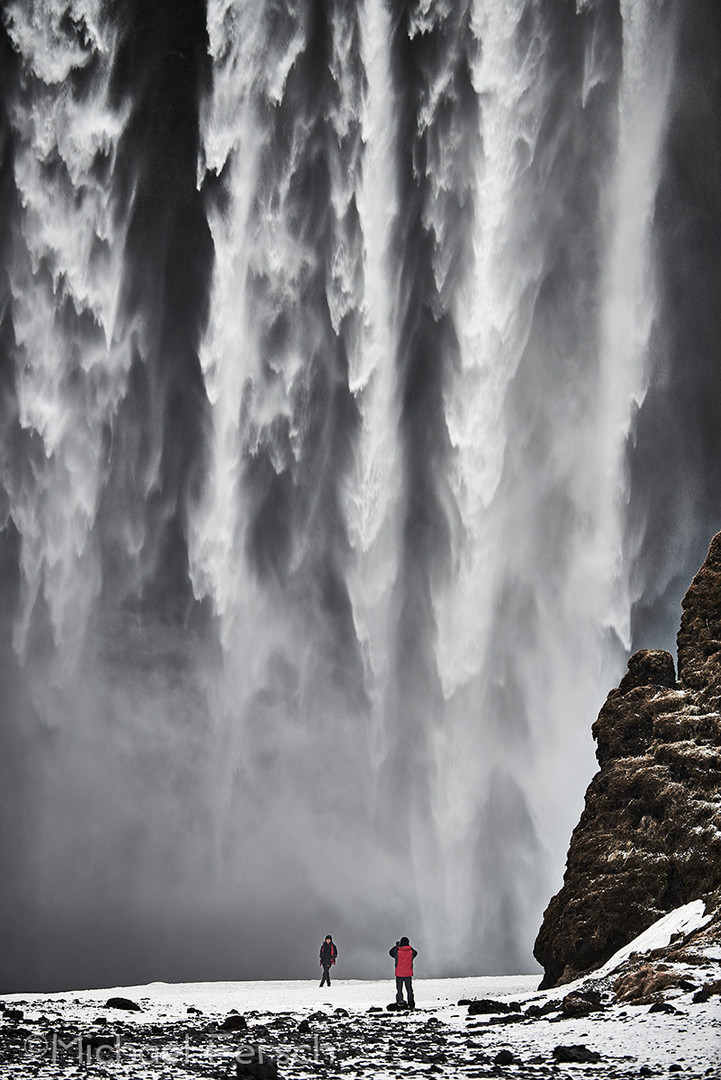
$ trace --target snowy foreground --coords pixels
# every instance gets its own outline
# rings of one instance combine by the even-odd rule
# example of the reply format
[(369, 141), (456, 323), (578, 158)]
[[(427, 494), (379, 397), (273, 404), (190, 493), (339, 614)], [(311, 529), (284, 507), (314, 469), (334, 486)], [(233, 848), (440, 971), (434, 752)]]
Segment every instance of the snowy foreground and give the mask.
[[(604, 988), (631, 954), (654, 949), (703, 922), (703, 907), (686, 906), (653, 927), (588, 980), (544, 992), (535, 991), (538, 976), (415, 979), (417, 1009), (412, 1013), (388, 1011), (394, 995), (394, 981), (335, 980), (329, 990), (309, 981), (164, 984), (49, 994), (7, 995), (0, 1000), (0, 1075), (14, 1080), (58, 1076), (97, 1076), (149, 1080), (182, 1080), (193, 1077), (273, 1076), (273, 1058), (280, 1077), (365, 1077), (369, 1080), (427, 1075), (444, 1078), (505, 1076), (523, 1078), (562, 1077), (636, 1078), (646, 1076), (721, 1077), (720, 998), (694, 1003), (700, 981), (718, 979), (721, 956), (710, 955), (685, 986), (669, 990), (656, 1005), (614, 1003)], [(586, 1016), (566, 1015), (559, 1002), (575, 990), (600, 994), (609, 1000)], [(489, 999), (487, 1011), (472, 1013), (458, 1001)], [(108, 1005), (111, 998), (121, 998), (140, 1007), (138, 1011)], [(546, 1015), (534, 1015), (546, 1005)]]

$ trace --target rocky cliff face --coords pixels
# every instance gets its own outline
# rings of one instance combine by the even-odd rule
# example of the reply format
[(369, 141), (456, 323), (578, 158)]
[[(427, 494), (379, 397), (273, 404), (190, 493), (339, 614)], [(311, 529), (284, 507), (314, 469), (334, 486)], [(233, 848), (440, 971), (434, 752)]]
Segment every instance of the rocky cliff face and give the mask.
[(545, 970), (542, 988), (563, 983), (600, 965), (664, 913), (692, 900), (719, 895), (721, 870), (721, 532), (712, 541), (706, 561), (686, 594), (678, 640), (678, 682), (670, 653), (646, 649), (633, 655), (619, 687), (611, 691), (593, 727), (600, 770), (589, 784), (583, 813), (571, 840), (563, 886), (547, 907), (533, 953)]

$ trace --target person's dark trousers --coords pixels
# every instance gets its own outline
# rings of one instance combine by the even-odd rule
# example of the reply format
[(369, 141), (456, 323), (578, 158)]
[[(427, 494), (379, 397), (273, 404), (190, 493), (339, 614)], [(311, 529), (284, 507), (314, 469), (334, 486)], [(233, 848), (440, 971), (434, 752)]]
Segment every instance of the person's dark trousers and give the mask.
[(396, 1000), (398, 1004), (403, 1003), (404, 999), (403, 994), (404, 986), (406, 992), (409, 1008), (414, 1008), (415, 1004), (412, 983), (412, 977), (402, 977), (396, 976)]
[(320, 983), (320, 987), (324, 986), (326, 982), (329, 987), (331, 985), (330, 974), (330, 966), (323, 964), (323, 975)]

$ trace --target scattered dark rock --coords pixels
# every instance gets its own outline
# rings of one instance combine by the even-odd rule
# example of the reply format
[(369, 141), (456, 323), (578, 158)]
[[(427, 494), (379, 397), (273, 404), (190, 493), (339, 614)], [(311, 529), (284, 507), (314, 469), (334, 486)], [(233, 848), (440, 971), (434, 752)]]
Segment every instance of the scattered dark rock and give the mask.
[(82, 1036), (81, 1040), (83, 1057), (89, 1050), (93, 1053), (102, 1048), (110, 1047), (115, 1048), (117, 1044), (115, 1035), (107, 1034), (99, 1035)]
[(721, 533), (712, 541), (706, 561), (686, 593), (678, 639), (678, 680), (676, 684), (670, 653), (647, 649), (633, 655), (618, 688), (611, 691), (593, 727), (600, 769), (588, 787), (584, 811), (571, 839), (562, 889), (549, 902), (533, 952), (545, 970), (541, 988), (559, 985), (599, 966), (666, 912), (721, 888), (721, 805), (715, 797), (721, 785)]
[(282, 1080), (279, 1076), (277, 1062), (274, 1058), (266, 1056), (259, 1047), (245, 1048), (236, 1054), (236, 1077), (240, 1080)]
[(107, 1018), (103, 1016), (99, 1016), (91, 1022), (95, 1025), (105, 1025), (108, 1023)]
[(21, 1022), (24, 1018), (24, 1011), (20, 1009), (6, 1008), (4, 1011), (4, 1018), (12, 1022)]
[(193, 1006), (189, 1006), (186, 1010), (188, 1014), (202, 1015), (202, 1011), (198, 1008)]
[(394, 1001), (390, 1003), (386, 1006), (387, 1011), (408, 1011), (408, 1006), (406, 1002), (400, 1003)]
[(558, 1000), (549, 1000), (540, 1006), (533, 1004), (529, 1005), (526, 1010), (526, 1015), (532, 1018), (541, 1017), (560, 1010), (562, 1003)]
[(321, 1011), (317, 1011), (309, 1015), (309, 1020), (321, 1022), (329, 1020), (328, 1014)]
[(343, 1008), (339, 1007), (334, 1010), (333, 1015), (338, 1018), (343, 1018), (349, 1016), (349, 1011)]
[(478, 999), (476, 1000), (471, 1000), (468, 1005), (468, 1015), (474, 1015), (500, 1013), (507, 1013), (520, 1010), (520, 1005), (517, 1003), (508, 1003), (497, 1001), (490, 999)]
[(383, 1011), (381, 1007), (377, 1006), (372, 1006), (368, 1008), (367, 1012), (370, 1013), (382, 1013)]
[(309, 1021), (306, 1017), (298, 1024), (297, 1030), (299, 1034), (308, 1034), (311, 1030), (311, 1026)]
[(230, 1032), (247, 1030), (247, 1022), (243, 1016), (237, 1013), (230, 1013), (218, 1026), (218, 1030)]
[(14, 1038), (19, 1039), (25, 1039), (31, 1036), (33, 1033), (30, 1029), (23, 1027), (18, 1027), (11, 1029), (11, 1033)]
[(590, 1050), (583, 1044), (565, 1046), (561, 1045), (555, 1047), (553, 1051), (553, 1056), (556, 1062), (561, 1063), (594, 1063), (601, 1060), (601, 1055), (597, 1052)]
[(105, 1003), (105, 1007), (128, 1011), (143, 1011), (140, 1005), (128, 998), (118, 996), (109, 998)]

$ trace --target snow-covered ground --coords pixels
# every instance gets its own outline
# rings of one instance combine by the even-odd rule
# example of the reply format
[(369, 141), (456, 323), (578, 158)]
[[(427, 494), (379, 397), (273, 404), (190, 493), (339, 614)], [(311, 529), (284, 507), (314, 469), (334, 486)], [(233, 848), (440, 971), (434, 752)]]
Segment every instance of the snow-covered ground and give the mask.
[[(0, 1075), (15, 1080), (81, 1074), (135, 1080), (181, 1080), (191, 1077), (235, 1077), (252, 1058), (276, 1058), (281, 1078), (353, 1076), (375, 1080), (424, 1075), (477, 1078), (504, 1075), (520, 1078), (565, 1077), (634, 1078), (644, 1076), (721, 1077), (721, 1039), (719, 993), (704, 1002), (692, 1001), (699, 988), (719, 978), (721, 956), (709, 955), (692, 969), (686, 986), (669, 989), (660, 1005), (615, 1003), (607, 988), (630, 953), (659, 947), (681, 932), (685, 936), (704, 923), (704, 907), (689, 905), (663, 920), (589, 979), (544, 992), (536, 991), (538, 976), (476, 977), (414, 980), (417, 1008), (412, 1013), (387, 1010), (394, 997), (394, 981), (365, 981), (337, 978), (321, 991), (316, 981), (292, 981), (165, 984), (83, 990), (54, 994), (12, 994), (0, 998)], [(567, 994), (600, 989), (604, 1004), (584, 1017), (565, 1015), (559, 1003)], [(497, 1007), (474, 1015), (458, 1001), (490, 999)], [(582, 1047), (586, 1061), (566, 1062), (558, 1048)], [(129, 1011), (108, 1005), (112, 997), (131, 999), (141, 1010)], [(547, 1016), (526, 1011), (549, 1004)]]

